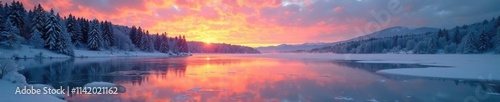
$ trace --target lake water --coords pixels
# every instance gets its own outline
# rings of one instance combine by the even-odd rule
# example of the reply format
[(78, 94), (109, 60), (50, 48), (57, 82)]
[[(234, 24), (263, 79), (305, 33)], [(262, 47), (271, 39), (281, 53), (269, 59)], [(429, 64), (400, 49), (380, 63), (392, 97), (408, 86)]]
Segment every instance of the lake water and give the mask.
[(119, 101), (143, 102), (162, 101), (204, 101), (213, 102), (228, 101), (232, 102), (237, 101), (259, 102), (264, 101), (289, 101), (294, 102), (298, 101), (315, 102), (349, 101), (358, 102), (371, 101), (408, 102), (449, 102), (500, 101), (500, 95), (487, 93), (500, 91), (500, 84), (496, 82), (490, 82), (467, 80), (413, 77), (409, 76), (387, 75), (375, 73), (379, 70), (394, 68), (424, 68), (429, 66), (414, 64), (392, 64), (358, 63), (354, 61), (342, 61), (318, 59), (284, 58), (268, 58), (247, 56), (241, 57), (226, 55), (215, 55), (203, 54), (187, 57), (165, 58), (95, 58), (73, 59), (19, 60), (18, 63), (28, 67), (20, 72), (26, 76), (28, 83), (32, 84), (36, 83), (51, 85), (55, 87), (81, 87), (88, 83), (98, 81), (115, 83), (126, 87), (126, 92), (115, 95), (75, 95), (67, 96), (66, 100), (74, 102), (81, 101), (97, 102), (104, 101), (108, 102)]

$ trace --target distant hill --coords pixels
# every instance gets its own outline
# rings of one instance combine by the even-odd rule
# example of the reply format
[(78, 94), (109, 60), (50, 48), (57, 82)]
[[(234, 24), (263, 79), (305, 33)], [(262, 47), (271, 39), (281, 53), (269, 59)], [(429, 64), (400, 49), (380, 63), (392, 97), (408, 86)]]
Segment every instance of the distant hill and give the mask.
[(260, 51), (261, 52), (267, 53), (278, 52), (286, 52), (300, 50), (310, 50), (314, 48), (325, 47), (325, 46), (329, 46), (335, 43), (304, 43), (302, 44), (294, 44), (296, 45), (290, 44), (283, 44), (275, 46), (257, 47), (256, 49)]
[(500, 53), (500, 17), (489, 20), (486, 20), (472, 24), (460, 26), (457, 26), (451, 29), (445, 29), (425, 28), (427, 27), (413, 29), (402, 27), (394, 27), (385, 29), (371, 34), (340, 42), (330, 46), (315, 48), (311, 50), (303, 51), (305, 50), (293, 51), (294, 52), (328, 53), (399, 53), (422, 54), (434, 54), (438, 53), (463, 54), (492, 53)]
[(372, 38), (379, 38), (397, 36), (412, 35), (416, 34), (420, 34), (428, 32), (435, 32), (439, 30), (440, 29), (434, 28), (425, 27), (415, 28), (404, 27), (398, 26), (394, 26), (396, 27), (392, 27), (381, 30), (373, 33), (358, 37), (348, 40), (345, 41), (351, 41), (364, 40)]
[[(342, 41), (343, 42), (353, 41), (362, 40), (373, 38), (379, 38), (395, 36), (402, 36), (407, 35), (420, 34), (428, 32), (435, 32), (439, 30), (440, 29), (434, 28), (425, 27), (417, 28), (412, 28), (406, 27), (396, 26), (394, 27), (388, 28), (369, 34), (351, 39), (350, 40)], [(262, 52), (268, 53), (271, 52), (301, 52), (309, 50), (316, 48), (331, 46), (335, 45), (338, 42), (335, 42), (331, 43), (306, 43), (293, 45), (291, 44), (283, 44), (276, 46), (259, 47), (257, 48), (256, 49)]]

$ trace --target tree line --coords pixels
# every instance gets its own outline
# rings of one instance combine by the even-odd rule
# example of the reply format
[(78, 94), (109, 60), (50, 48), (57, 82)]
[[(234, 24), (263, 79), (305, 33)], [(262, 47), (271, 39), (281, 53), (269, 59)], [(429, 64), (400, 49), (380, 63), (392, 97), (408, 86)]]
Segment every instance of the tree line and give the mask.
[[(332, 46), (312, 49), (304, 52), (323, 53), (325, 52), (340, 53), (404, 53), (427, 54), (445, 53), (456, 54), (496, 53), (500, 53), (500, 15), (499, 17), (468, 25), (458, 26), (451, 29), (441, 29), (436, 32), (429, 32), (421, 34), (411, 34), (400, 36), (396, 36), (380, 38), (372, 38), (363, 40), (342, 42)], [(303, 52), (305, 51), (298, 51)]]
[(6, 3), (4, 4), (0, 3), (0, 45), (5, 48), (11, 48), (13, 49), (20, 48), (22, 44), (31, 45), (35, 48), (44, 48), (63, 54), (74, 56), (74, 52), (73, 49), (86, 49), (95, 51), (106, 50), (129, 50), (127, 51), (139, 50), (149, 52), (159, 51), (165, 53), (173, 53), (188, 52), (187, 42), (185, 36), (167, 37), (167, 33), (157, 34), (148, 34), (150, 32), (140, 27), (126, 27), (115, 25), (108, 21), (100, 21), (97, 19), (90, 20), (80, 17), (78, 18), (70, 14), (66, 17), (62, 17), (52, 9), (48, 12), (39, 4), (35, 6), (32, 10), (27, 11), (22, 3), (18, 1), (13, 1), (10, 5)]

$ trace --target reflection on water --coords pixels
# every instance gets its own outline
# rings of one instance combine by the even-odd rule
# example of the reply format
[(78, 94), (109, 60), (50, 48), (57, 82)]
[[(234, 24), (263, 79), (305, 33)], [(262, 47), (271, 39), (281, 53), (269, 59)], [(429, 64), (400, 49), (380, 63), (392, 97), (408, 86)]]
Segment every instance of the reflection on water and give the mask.
[[(405, 76), (383, 75), (375, 73), (375, 71), (390, 68), (409, 68), (428, 67), (423, 65), (413, 64), (383, 64), (357, 63), (353, 61), (341, 61), (306, 59), (255, 58), (249, 57), (242, 58), (222, 56), (198, 56), (174, 58), (97, 58), (62, 60), (48, 60), (44, 62), (30, 61), (21, 62), (29, 67), (22, 71), (29, 83), (40, 83), (55, 86), (81, 87), (87, 83), (98, 81), (110, 82), (122, 85), (127, 88), (127, 92), (116, 95), (73, 95), (65, 99), (69, 101), (148, 101), (269, 101), (364, 101), (368, 100), (389, 101), (461, 101), (468, 100), (467, 97), (488, 96), (487, 98), (479, 97), (480, 101), (500, 101), (500, 96), (487, 94), (485, 92), (499, 92), (498, 82), (471, 81), (454, 79), (422, 78)], [(29, 63), (40, 63), (33, 66)]]

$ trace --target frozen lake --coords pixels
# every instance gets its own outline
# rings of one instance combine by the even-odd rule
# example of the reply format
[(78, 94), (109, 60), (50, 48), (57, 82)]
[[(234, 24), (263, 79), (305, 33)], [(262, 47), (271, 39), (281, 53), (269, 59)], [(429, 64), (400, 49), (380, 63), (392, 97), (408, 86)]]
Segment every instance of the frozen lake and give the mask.
[[(416, 102), (420, 101), (431, 102), (496, 101), (500, 101), (500, 95), (496, 94), (500, 91), (500, 82), (493, 80), (478, 80), (444, 77), (426, 77), (411, 75), (383, 74), (379, 71), (397, 72), (407, 69), (421, 71), (428, 69), (452, 70), (460, 68), (448, 66), (446, 62), (441, 63), (421, 62), (426, 64), (413, 63), (414, 59), (404, 60), (396, 60), (373, 57), (373, 60), (361, 61), (358, 55), (342, 55), (343, 61), (336, 58), (322, 58), (327, 55), (305, 55), (309, 57), (296, 57), (291, 54), (265, 55), (239, 55), (209, 54), (196, 54), (190, 57), (161, 58), (90, 58), (65, 60), (61, 59), (31, 60), (18, 60), (20, 64), (28, 67), (20, 73), (26, 76), (28, 83), (33, 84), (47, 84), (56, 87), (81, 87), (90, 82), (109, 82), (121, 85), (127, 89), (125, 93), (114, 95), (73, 95), (65, 98), (69, 101), (131, 101), (135, 102), (166, 101), (248, 101), (252, 102), (259, 101), (311, 101), (315, 102), (348, 101), (361, 102), (365, 101)], [(500, 71), (495, 72), (483, 77), (491, 77)]]

